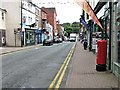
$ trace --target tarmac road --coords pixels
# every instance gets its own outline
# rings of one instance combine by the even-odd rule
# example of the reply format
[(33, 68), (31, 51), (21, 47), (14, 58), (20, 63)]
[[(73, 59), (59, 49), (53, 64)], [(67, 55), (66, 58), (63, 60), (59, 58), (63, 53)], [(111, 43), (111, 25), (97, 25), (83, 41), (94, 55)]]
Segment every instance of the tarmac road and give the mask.
[(63, 42), (65, 43), (55, 44), (51, 46), (46, 46), (36, 47), (29, 49), (24, 50), (12, 53), (7, 55), (3, 55), (2, 58), (2, 87), (5, 88), (48, 88), (54, 77), (58, 71), (65, 59), (68, 54), (74, 43), (75, 42)]

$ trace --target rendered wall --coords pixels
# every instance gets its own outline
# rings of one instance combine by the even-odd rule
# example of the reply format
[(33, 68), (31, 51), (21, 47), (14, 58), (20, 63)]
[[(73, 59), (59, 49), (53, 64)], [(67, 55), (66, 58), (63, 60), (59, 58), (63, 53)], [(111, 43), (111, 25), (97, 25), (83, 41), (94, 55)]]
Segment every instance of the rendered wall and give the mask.
[[(16, 28), (20, 28), (21, 26), (21, 1), (19, 0), (5, 0), (7, 1), (4, 0), (3, 3), (3, 9), (4, 7), (7, 11), (6, 18), (6, 42), (7, 46), (15, 46), (15, 38), (14, 29)], [(20, 34), (17, 34), (16, 37), (16, 46), (21, 46), (21, 43)]]

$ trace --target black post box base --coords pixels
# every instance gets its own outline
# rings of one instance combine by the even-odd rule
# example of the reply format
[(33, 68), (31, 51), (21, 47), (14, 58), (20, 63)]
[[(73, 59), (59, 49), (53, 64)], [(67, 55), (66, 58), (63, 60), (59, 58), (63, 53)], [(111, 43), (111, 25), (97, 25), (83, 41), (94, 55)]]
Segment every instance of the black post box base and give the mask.
[(106, 71), (106, 64), (100, 64), (96, 65), (96, 70), (99, 71)]

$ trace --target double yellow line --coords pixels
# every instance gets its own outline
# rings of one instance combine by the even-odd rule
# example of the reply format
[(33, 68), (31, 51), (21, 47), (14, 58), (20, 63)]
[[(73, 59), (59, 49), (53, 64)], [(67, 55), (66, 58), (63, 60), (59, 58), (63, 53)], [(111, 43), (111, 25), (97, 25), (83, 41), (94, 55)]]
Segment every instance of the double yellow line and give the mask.
[(60, 69), (51, 83), (48, 89), (49, 90), (51, 90), (56, 89), (54, 90), (59, 89), (61, 83), (63, 78), (68, 65), (70, 61), (73, 54), (76, 43), (75, 43), (71, 49), (65, 60), (62, 65)]

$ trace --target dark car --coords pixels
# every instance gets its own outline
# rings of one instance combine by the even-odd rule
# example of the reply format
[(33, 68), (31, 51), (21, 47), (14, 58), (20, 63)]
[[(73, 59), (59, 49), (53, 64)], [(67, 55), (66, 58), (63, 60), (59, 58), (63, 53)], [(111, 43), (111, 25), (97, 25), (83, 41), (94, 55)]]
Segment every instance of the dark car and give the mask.
[(49, 39), (45, 39), (43, 42), (43, 46), (47, 45), (51, 46), (49, 45), (53, 45), (53, 40)]
[(54, 42), (53, 40), (54, 43), (59, 43), (59, 39), (58, 38), (54, 38)]

